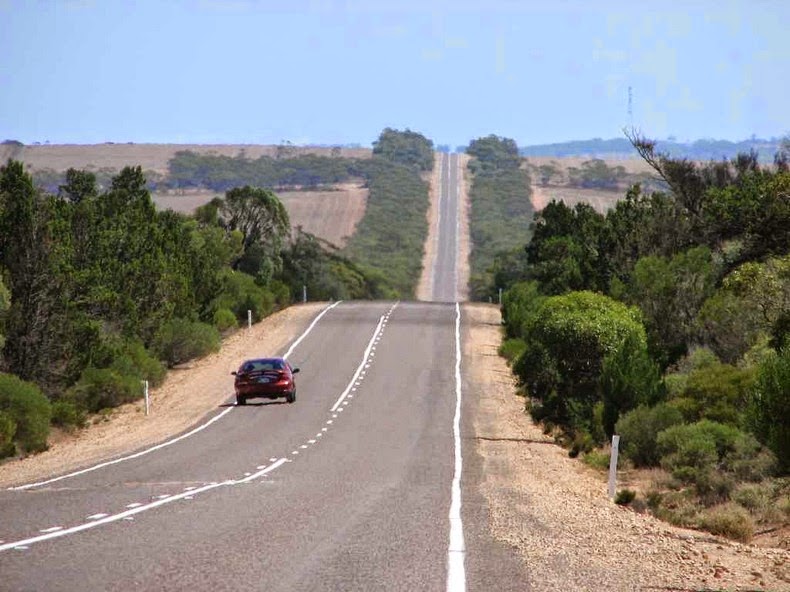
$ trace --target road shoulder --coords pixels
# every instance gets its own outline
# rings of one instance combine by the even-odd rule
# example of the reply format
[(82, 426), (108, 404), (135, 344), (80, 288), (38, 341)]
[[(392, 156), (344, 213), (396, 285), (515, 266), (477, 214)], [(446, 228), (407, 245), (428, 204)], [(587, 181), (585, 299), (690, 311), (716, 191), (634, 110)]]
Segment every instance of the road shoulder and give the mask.
[(529, 589), (535, 592), (554, 590), (576, 591), (695, 590), (703, 589), (750, 590), (790, 590), (787, 578), (790, 553), (780, 549), (765, 549), (716, 538), (706, 533), (675, 528), (652, 517), (613, 504), (606, 496), (606, 483), (601, 475), (567, 456), (567, 452), (551, 442), (524, 412), (524, 400), (516, 395), (512, 373), (496, 351), (501, 340), (500, 312), (494, 305), (470, 304), (462, 308), (466, 327), (464, 351), (467, 380), (475, 384), (473, 429), (477, 454), (483, 459), (481, 489), (489, 507), (488, 526), (493, 537), (508, 546), (521, 557), (530, 575)]

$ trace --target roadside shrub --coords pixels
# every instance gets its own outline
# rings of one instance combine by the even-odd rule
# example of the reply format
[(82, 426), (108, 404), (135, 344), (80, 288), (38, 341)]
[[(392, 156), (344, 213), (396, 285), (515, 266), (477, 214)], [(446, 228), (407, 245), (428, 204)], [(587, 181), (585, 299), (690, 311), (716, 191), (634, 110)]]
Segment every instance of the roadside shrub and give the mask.
[(582, 460), (585, 464), (595, 469), (602, 470), (606, 470), (609, 468), (610, 458), (610, 453), (603, 450), (593, 450), (583, 454)]
[(759, 482), (774, 474), (777, 464), (776, 459), (772, 452), (762, 447), (753, 434), (741, 432), (735, 441), (733, 450), (725, 456), (723, 464), (726, 469), (734, 473), (738, 480), (743, 481)]
[(0, 458), (4, 458), (13, 455), (15, 451), (15, 447), (13, 441), (14, 436), (16, 432), (16, 424), (10, 414), (0, 411)]
[(133, 339), (125, 341), (115, 356), (109, 367), (122, 375), (132, 377), (138, 380), (148, 380), (151, 386), (157, 386), (162, 383), (166, 375), (166, 369), (162, 363), (146, 349), (141, 341)]
[(683, 482), (694, 484), (704, 503), (711, 504), (728, 498), (735, 485), (735, 476), (745, 476), (749, 478), (760, 478), (770, 470), (770, 458), (765, 457), (761, 448), (750, 435), (742, 432), (736, 428), (708, 420), (703, 420), (694, 424), (669, 427), (658, 435), (657, 442), (662, 466)]
[(224, 308), (220, 308), (215, 311), (213, 318), (213, 325), (218, 331), (223, 332), (236, 328), (238, 325), (238, 321), (235, 314), (230, 309)]
[(257, 322), (269, 315), (274, 310), (274, 297), (271, 292), (257, 284), (254, 278), (246, 273), (227, 270), (222, 277), (222, 292), (216, 301), (217, 309), (226, 308), (233, 312), (240, 323), (247, 323), (247, 310), (252, 312), (253, 322)]
[(732, 474), (715, 470), (702, 471), (696, 473), (694, 481), (694, 486), (702, 504), (707, 507), (728, 501), (736, 486), (736, 482)]
[(732, 500), (741, 506), (751, 511), (759, 511), (768, 507), (771, 503), (771, 497), (768, 490), (763, 486), (751, 484), (745, 484), (738, 487), (731, 496)]
[(621, 505), (628, 505), (632, 503), (636, 497), (636, 492), (632, 490), (628, 489), (623, 489), (618, 491), (616, 495), (614, 500), (616, 504)]
[(502, 303), (502, 316), (508, 337), (523, 337), (528, 331), (529, 325), (540, 305), (546, 297), (540, 293), (538, 283), (534, 281), (516, 283), (504, 292)]
[(616, 424), (615, 432), (621, 436), (621, 448), (624, 456), (633, 462), (636, 467), (658, 466), (660, 457), (657, 447), (657, 440), (658, 434), (670, 427), (682, 423), (682, 415), (678, 410), (664, 403), (660, 403), (652, 408), (642, 405), (622, 416)]
[(742, 369), (726, 364), (716, 362), (694, 370), (688, 376), (685, 387), (679, 397), (672, 399), (671, 404), (680, 410), (687, 422), (694, 422), (706, 418), (717, 422), (738, 425), (750, 387), (754, 379), (754, 372), (750, 369)]
[(288, 307), (291, 303), (292, 296), (289, 286), (283, 282), (278, 280), (272, 280), (268, 287), (274, 299), (277, 308), (282, 309)]
[(143, 396), (142, 387), (138, 378), (122, 374), (110, 368), (99, 368), (88, 367), (82, 373), (77, 383), (67, 391), (65, 399), (88, 412), (95, 413), (103, 409), (114, 407), (133, 401)]
[(510, 339), (506, 339), (500, 346), (498, 353), (506, 359), (510, 365), (513, 365), (517, 359), (521, 356), (526, 348), (526, 343), (521, 339), (514, 338)]
[(215, 327), (199, 322), (176, 318), (163, 325), (156, 337), (154, 343), (154, 348), (160, 358), (170, 367), (219, 350), (220, 344), (220, 335)]
[(697, 502), (694, 495), (688, 491), (669, 491), (659, 495), (654, 496), (652, 501), (655, 505), (654, 513), (656, 517), (676, 526), (687, 527), (693, 527), (697, 526), (697, 521), (700, 511), (700, 507)]
[(754, 523), (750, 515), (742, 508), (733, 503), (729, 503), (712, 508), (701, 513), (698, 519), (698, 527), (709, 532), (742, 542), (750, 541), (754, 533)]
[(621, 414), (634, 408), (640, 404), (652, 405), (663, 399), (666, 392), (658, 365), (649, 357), (645, 343), (636, 333), (627, 336), (621, 346), (604, 358), (598, 383), (603, 402), (602, 426), (607, 436), (613, 435), (616, 423)]
[(575, 433), (569, 455), (571, 458), (575, 458), (581, 453), (587, 453), (591, 451), (595, 448), (595, 442), (589, 432), (584, 430), (580, 430)]
[(86, 422), (86, 415), (84, 410), (73, 401), (62, 399), (52, 403), (52, 411), (51, 424), (59, 427), (68, 429), (84, 427)]
[[(0, 411), (12, 420), (16, 427), (12, 442), (25, 453), (46, 451), (51, 413), (50, 402), (35, 384), (24, 381), (11, 374), (0, 373)], [(6, 432), (11, 431), (6, 423)]]
[(758, 368), (756, 379), (749, 392), (746, 415), (747, 423), (755, 435), (777, 456), (779, 473), (783, 475), (790, 473), (790, 404), (790, 345), (774, 355), (768, 356)]
[(715, 462), (723, 458), (726, 454), (735, 450), (736, 442), (742, 435), (741, 431), (734, 427), (708, 420), (703, 420), (693, 424), (679, 425), (668, 428), (658, 435), (657, 442), (659, 451), (662, 455), (662, 464), (664, 464), (664, 458), (673, 455), (679, 455), (675, 459), (683, 464), (683, 450), (688, 451), (690, 455), (686, 460), (691, 467), (694, 463), (694, 454), (689, 443), (706, 441), (710, 446), (696, 447), (700, 450), (705, 449), (713, 450)]
[(573, 292), (564, 295), (547, 298), (531, 318), (525, 339), (527, 346), (515, 369), (533, 397), (542, 399), (545, 416), (575, 428), (590, 428), (594, 404), (600, 399), (598, 383), (604, 358), (616, 351), (630, 338), (632, 346), (641, 349), (645, 348), (645, 332), (640, 320), (639, 311), (602, 295), (590, 292)]

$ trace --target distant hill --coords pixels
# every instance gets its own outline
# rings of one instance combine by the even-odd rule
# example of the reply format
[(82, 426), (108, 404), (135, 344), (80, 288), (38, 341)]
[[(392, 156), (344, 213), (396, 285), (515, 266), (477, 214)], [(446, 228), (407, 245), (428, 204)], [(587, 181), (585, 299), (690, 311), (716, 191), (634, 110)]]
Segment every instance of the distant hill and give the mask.
[[(725, 140), (703, 139), (688, 144), (669, 140), (660, 140), (656, 142), (658, 150), (677, 158), (682, 157), (701, 161), (730, 159), (741, 153), (747, 153), (753, 150), (757, 153), (761, 162), (772, 162), (781, 145), (781, 138), (762, 139), (755, 138), (736, 142)], [(521, 146), (519, 150), (522, 156), (529, 157), (545, 156), (550, 157), (567, 157), (578, 156), (607, 159), (633, 158), (639, 156), (626, 138), (605, 139), (595, 138), (588, 140), (581, 140), (539, 145)]]

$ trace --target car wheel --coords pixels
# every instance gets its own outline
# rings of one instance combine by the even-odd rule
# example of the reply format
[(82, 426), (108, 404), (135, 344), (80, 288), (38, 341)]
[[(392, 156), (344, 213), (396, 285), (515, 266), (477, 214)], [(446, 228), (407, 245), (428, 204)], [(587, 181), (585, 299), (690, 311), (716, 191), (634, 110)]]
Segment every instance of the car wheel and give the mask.
[(246, 399), (245, 397), (240, 395), (236, 395), (236, 404), (240, 406), (246, 405)]
[(296, 391), (294, 390), (286, 395), (286, 399), (288, 403), (294, 403), (296, 399)]

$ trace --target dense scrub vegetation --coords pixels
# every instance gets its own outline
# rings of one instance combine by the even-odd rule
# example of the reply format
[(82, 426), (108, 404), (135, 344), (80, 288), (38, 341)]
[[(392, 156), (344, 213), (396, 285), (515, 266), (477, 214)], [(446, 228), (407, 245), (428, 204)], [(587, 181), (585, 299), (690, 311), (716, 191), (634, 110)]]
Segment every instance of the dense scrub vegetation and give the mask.
[(786, 520), (789, 507), (787, 477), (790, 472), (790, 227), (790, 174), (785, 153), (778, 155), (773, 166), (760, 165), (755, 154), (703, 165), (657, 153), (654, 143), (633, 137), (633, 144), (669, 189), (645, 195), (638, 184), (605, 216), (582, 204), (572, 208), (555, 201), (536, 214), (533, 226), (520, 228), (521, 250), (499, 254), (491, 267), (493, 287), (506, 287), (503, 309), (507, 338), (502, 347), (522, 383), (533, 416), (570, 445), (572, 454), (587, 453), (619, 433), (624, 457), (635, 467), (662, 467), (667, 481), (650, 493), (647, 502), (656, 514), (681, 525), (700, 527), (746, 541), (758, 522)]
[(470, 223), (471, 248), (470, 263), (471, 274), (470, 287), (472, 298), (483, 300), (495, 297), (495, 286), (500, 285), (496, 279), (501, 262), (494, 257), (499, 253), (509, 253), (524, 243), (523, 229), (528, 227), (533, 215), (533, 211), (530, 199), (530, 182), (528, 172), (520, 167), (521, 160), (514, 140), (491, 135), (472, 141), (465, 151), (471, 156), (468, 167), (473, 174), (473, 179), (469, 197), (471, 206)]
[(354, 176), (359, 176), (354, 159), (309, 154), (297, 155), (284, 154), (280, 157), (261, 156), (256, 159), (249, 159), (243, 153), (235, 157), (208, 154), (203, 155), (188, 151), (178, 151), (169, 162), (169, 174), (166, 180), (160, 183), (160, 187), (181, 188), (197, 187), (206, 188), (216, 191), (223, 191), (242, 185), (272, 188), (295, 187), (313, 188), (347, 181)]
[(425, 241), (428, 233), (427, 212), (429, 205), (429, 186), (420, 173), (433, 167), (433, 143), (422, 135), (408, 130), (402, 132), (386, 129), (375, 144), (373, 159), (358, 163), (366, 181), (369, 193), (365, 214), (344, 251), (350, 258), (381, 278), (386, 277), (392, 288), (388, 291), (380, 291), (378, 296), (407, 298), (412, 297), (421, 272), (421, 264)]
[(392, 290), (383, 278), (369, 273), (312, 236), (301, 232), (292, 237), (287, 212), (272, 190), (250, 186), (235, 187), (197, 211), (194, 217), (155, 211), (141, 167), (126, 167), (101, 191), (94, 172), (69, 170), (55, 195), (37, 187), (20, 162), (11, 161), (0, 169), (0, 345), (2, 349), (0, 383), (0, 456), (44, 450), (49, 423), (64, 426), (83, 425), (87, 414), (136, 400), (142, 395), (141, 379), (157, 385), (164, 379), (166, 368), (218, 349), (221, 333), (246, 321), (249, 310), (256, 321), (289, 304), (306, 286), (314, 298), (369, 298)]

